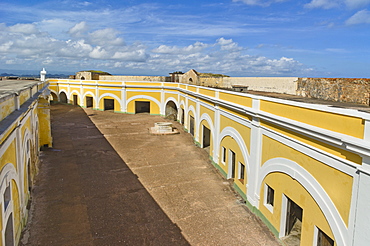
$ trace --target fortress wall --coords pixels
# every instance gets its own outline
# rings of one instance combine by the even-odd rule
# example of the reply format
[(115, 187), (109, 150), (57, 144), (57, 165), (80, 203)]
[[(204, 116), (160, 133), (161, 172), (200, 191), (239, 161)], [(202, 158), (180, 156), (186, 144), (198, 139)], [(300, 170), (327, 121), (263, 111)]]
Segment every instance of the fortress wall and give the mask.
[(110, 80), (129, 81), (156, 81), (165, 82), (169, 80), (169, 77), (165, 76), (118, 76), (104, 75), (100, 75), (99, 79), (102, 80)]
[(230, 88), (234, 85), (239, 85), (248, 86), (248, 90), (258, 91), (271, 92), (282, 93), (287, 94), (296, 95), (298, 77), (224, 77), (223, 80), (222, 87)]
[[(354, 235), (349, 236), (356, 220), (364, 228), (368, 227), (368, 218), (361, 215), (366, 213), (370, 196), (367, 192), (370, 181), (369, 162), (370, 158), (369, 141), (370, 117), (367, 113), (352, 109), (345, 109), (318, 104), (312, 104), (276, 98), (178, 83), (117, 82), (97, 81), (94, 90), (82, 81), (65, 80), (52, 81), (49, 89), (57, 93), (66, 93), (68, 99), (73, 98), (75, 94), (83, 100), (77, 100), (83, 107), (88, 94), (93, 102), (90, 107), (100, 110), (113, 110), (104, 106), (105, 99), (114, 99), (114, 111), (131, 114), (142, 113), (140, 105), (147, 104), (145, 112), (155, 115), (164, 115), (173, 114), (193, 136), (196, 144), (201, 147), (209, 149), (209, 155), (212, 163), (226, 179), (232, 179), (234, 188), (245, 201), (247, 206), (261, 218), (275, 235), (283, 240), (291, 235), (287, 220), (288, 216), (295, 216), (295, 212), (288, 211), (288, 204), (297, 207), (302, 211), (300, 218), (293, 218), (302, 222), (301, 237), (301, 245), (313, 245), (317, 240), (316, 235), (320, 234), (333, 240), (336, 245), (351, 245), (355, 241), (360, 243), (370, 241), (370, 235), (364, 230), (355, 228)], [(257, 90), (270, 90), (295, 94), (298, 78), (224, 78), (232, 85), (245, 85)], [(358, 190), (363, 196), (357, 196)]]
[(312, 98), (316, 98), (333, 101), (344, 102), (348, 102), (369, 105), (370, 103), (370, 79), (363, 79), (341, 78), (299, 78), (297, 86), (297, 94), (306, 97)]

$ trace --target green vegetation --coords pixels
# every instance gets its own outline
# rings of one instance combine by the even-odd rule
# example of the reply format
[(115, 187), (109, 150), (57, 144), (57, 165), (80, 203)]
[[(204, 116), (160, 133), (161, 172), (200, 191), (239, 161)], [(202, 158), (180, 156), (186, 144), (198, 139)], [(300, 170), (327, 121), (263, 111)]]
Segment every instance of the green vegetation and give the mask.
[(199, 73), (199, 76), (208, 77), (229, 77), (231, 76), (220, 74), (206, 73)]
[(97, 73), (101, 75), (112, 75), (110, 73), (102, 71), (96, 70), (86, 70), (82, 71), (79, 72), (86, 72)]

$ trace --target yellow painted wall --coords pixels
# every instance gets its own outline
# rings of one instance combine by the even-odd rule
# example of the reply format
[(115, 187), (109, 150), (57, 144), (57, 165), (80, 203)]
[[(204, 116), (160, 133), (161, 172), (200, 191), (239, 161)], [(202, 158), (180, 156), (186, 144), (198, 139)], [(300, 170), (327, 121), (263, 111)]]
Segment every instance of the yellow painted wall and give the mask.
[(156, 99), (159, 101), (161, 101), (161, 94), (160, 92), (152, 91), (154, 92), (150, 92), (146, 91), (148, 92), (134, 91), (127, 91), (126, 93), (127, 99), (125, 100), (129, 101), (131, 97), (138, 96), (143, 96), (143, 95), (155, 98)]
[[(282, 207), (282, 198), (284, 194), (303, 209), (302, 233), (301, 238), (301, 246), (313, 246), (314, 230), (315, 226), (316, 226), (334, 240), (332, 232), (326, 219), (320, 208), (311, 196), (298, 182), (287, 175), (282, 173), (271, 173), (265, 178), (261, 187), (260, 196), (261, 197), (259, 209), (262, 213), (279, 232), (280, 228), (280, 223), (282, 219), (285, 219), (285, 214), (281, 215)], [(264, 193), (264, 184), (269, 185), (274, 191), (274, 201), (273, 214), (268, 210), (263, 203)]]
[(110, 94), (117, 96), (119, 98), (121, 98), (121, 91), (109, 90), (102, 90), (100, 86), (99, 89), (100, 89), (99, 92), (99, 97), (102, 96), (102, 95), (107, 93)]
[(215, 97), (215, 92), (214, 90), (210, 90), (206, 88), (199, 88), (199, 93), (203, 95), (205, 95), (211, 97)]
[(21, 135), (22, 139), (24, 139), (25, 133), (25, 132), (28, 128), (29, 132), (31, 129), (31, 118), (29, 117), (24, 123), (21, 128)]
[(20, 93), (19, 97), (20, 105), (21, 105), (25, 102), (30, 98), (30, 90), (24, 90)]
[(261, 100), (260, 105), (260, 110), (267, 112), (294, 120), (340, 133), (341, 133), (362, 139), (364, 134), (364, 121), (360, 118), (348, 116), (337, 114), (321, 111), (299, 107)]
[(0, 170), (2, 170), (5, 165), (9, 163), (11, 163), (13, 164), (15, 169), (17, 169), (16, 151), (16, 139), (14, 139), (10, 144), (8, 148), (7, 148), (2, 156), (1, 155), (0, 162)]
[(231, 127), (238, 131), (241, 136), (242, 137), (247, 148), (248, 153), (250, 153), (250, 139), (251, 129), (222, 115), (221, 114), (220, 121), (220, 133), (226, 127)]
[(165, 93), (165, 102), (168, 98), (172, 97), (176, 99), (177, 102), (178, 95), (174, 93)]
[(300, 152), (266, 136), (263, 136), (262, 153), (262, 164), (271, 159), (279, 157), (291, 160), (302, 166), (306, 170), (318, 181), (332, 200), (346, 224), (348, 225), (349, 215), (352, 196), (352, 192), (353, 178), (346, 174), (312, 158)]
[(347, 151), (322, 142), (318, 140), (305, 136), (283, 128), (276, 125), (273, 125), (267, 122), (263, 121), (261, 121), (261, 126), (263, 126), (271, 129), (277, 132), (279, 132), (294, 139), (298, 140), (304, 143), (312, 146), (339, 157), (353, 162), (357, 164), (362, 165), (362, 157), (352, 152)]
[(14, 111), (16, 106), (15, 103), (14, 97), (10, 97), (5, 100), (1, 102), (0, 103), (0, 121), (7, 117), (10, 114)]
[(244, 95), (238, 95), (232, 94), (228, 92), (220, 92), (219, 95), (219, 99), (223, 100), (237, 104), (244, 106), (251, 107), (252, 107), (252, 98), (247, 97)]
[(53, 146), (52, 145), (51, 127), (50, 120), (50, 109), (48, 100), (43, 98), (39, 98), (38, 109), (38, 113), (37, 113), (39, 121), (39, 147), (47, 145), (49, 147)]

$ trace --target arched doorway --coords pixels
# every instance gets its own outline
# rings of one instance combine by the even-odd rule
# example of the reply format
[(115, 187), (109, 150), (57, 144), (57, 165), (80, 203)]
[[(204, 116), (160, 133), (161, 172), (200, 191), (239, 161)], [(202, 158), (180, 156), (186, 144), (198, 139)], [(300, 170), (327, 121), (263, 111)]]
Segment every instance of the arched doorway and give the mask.
[(14, 242), (13, 225), (13, 214), (11, 213), (8, 219), (5, 230), (5, 246), (14, 246)]
[(170, 101), (166, 104), (165, 111), (165, 118), (170, 119), (176, 121), (177, 119), (178, 112), (176, 104), (172, 101)]
[(59, 96), (61, 104), (62, 103), (67, 103), (68, 101), (67, 100), (67, 96), (65, 92), (60, 92)]
[(53, 92), (51, 92), (51, 98), (50, 103), (54, 103), (58, 102), (58, 98), (56, 94)]

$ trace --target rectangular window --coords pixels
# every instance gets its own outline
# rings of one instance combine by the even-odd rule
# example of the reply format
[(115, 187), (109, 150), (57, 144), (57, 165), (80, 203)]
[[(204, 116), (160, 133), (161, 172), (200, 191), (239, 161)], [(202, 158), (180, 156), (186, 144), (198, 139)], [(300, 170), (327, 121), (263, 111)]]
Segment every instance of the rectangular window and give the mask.
[(224, 165), (226, 162), (226, 148), (224, 147), (222, 147), (222, 152), (221, 153), (222, 155), (221, 160)]
[(265, 184), (264, 195), (264, 204), (267, 209), (272, 213), (273, 213), (274, 199), (274, 189), (272, 189), (269, 185)]
[(322, 231), (318, 228), (316, 229), (318, 229), (317, 242), (317, 246), (334, 246), (334, 241)]
[(245, 165), (239, 162), (239, 173), (238, 178), (240, 182), (244, 183), (245, 173)]
[(271, 187), (267, 185), (267, 193), (266, 204), (268, 204), (272, 206), (274, 206), (274, 191)]
[(5, 212), (11, 200), (11, 192), (10, 185), (8, 185), (3, 195), (4, 201), (4, 210)]

